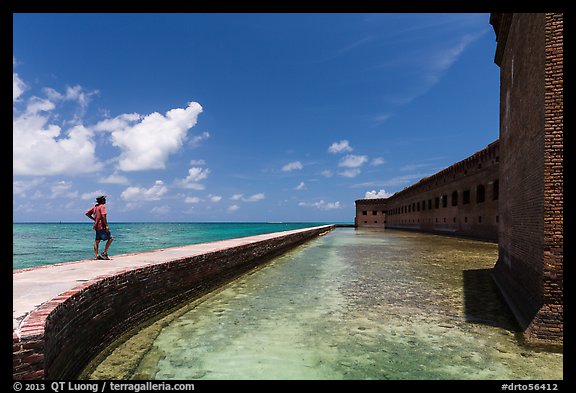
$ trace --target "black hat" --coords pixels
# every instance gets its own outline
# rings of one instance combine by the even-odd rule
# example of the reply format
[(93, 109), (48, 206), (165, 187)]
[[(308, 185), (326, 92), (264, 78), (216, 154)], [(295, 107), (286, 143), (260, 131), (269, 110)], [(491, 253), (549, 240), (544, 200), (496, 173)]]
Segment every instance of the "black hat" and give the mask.
[(99, 202), (106, 199), (106, 195), (104, 195), (96, 197), (96, 202)]

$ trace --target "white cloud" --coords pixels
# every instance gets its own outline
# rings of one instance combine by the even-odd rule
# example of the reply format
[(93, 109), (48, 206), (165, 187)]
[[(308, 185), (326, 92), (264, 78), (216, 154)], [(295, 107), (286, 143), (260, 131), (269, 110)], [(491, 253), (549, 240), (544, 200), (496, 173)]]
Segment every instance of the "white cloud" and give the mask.
[(335, 202), (327, 202), (323, 200), (319, 200), (321, 201), (310, 203), (301, 202), (300, 201), (299, 206), (306, 207), (311, 207), (316, 208), (322, 210), (330, 210), (342, 208), (339, 201)]
[(185, 179), (176, 180), (176, 184), (184, 188), (191, 189), (201, 190), (205, 189), (205, 185), (198, 183), (198, 182), (207, 178), (210, 172), (208, 168), (195, 167), (191, 167), (188, 171), (188, 175)]
[(95, 172), (103, 167), (101, 162), (95, 156), (96, 145), (91, 132), (80, 124), (64, 132), (59, 125), (49, 124), (49, 116), (26, 112), (26, 113), (13, 118), (13, 175), (42, 175), (75, 174)]
[(209, 195), (209, 200), (214, 203), (215, 203), (219, 202), (222, 198), (222, 196), (215, 195), (211, 195), (210, 197)]
[(62, 181), (58, 181), (51, 186), (51, 197), (54, 198), (62, 196), (72, 197), (76, 197), (77, 196), (77, 192), (69, 190), (73, 187), (71, 182)]
[(129, 184), (129, 179), (124, 176), (116, 174), (112, 174), (99, 180), (99, 183), (108, 184), (114, 184), (125, 185)]
[(107, 131), (121, 129), (129, 127), (132, 122), (136, 122), (142, 118), (140, 114), (134, 113), (130, 114), (122, 114), (114, 118), (110, 119), (106, 119), (99, 122), (92, 128), (96, 131)]
[[(13, 72), (13, 102), (17, 101), (19, 98), (27, 88), (26, 84), (22, 81), (17, 73)], [(13, 57), (13, 67), (17, 66), (16, 65), (16, 60), (14, 56)]]
[(385, 163), (385, 161), (382, 157), (378, 157), (373, 159), (372, 160), (370, 163), (371, 166), (377, 166), (381, 165)]
[[(25, 102), (25, 110), (19, 111), (15, 108), (13, 112), (13, 175), (42, 175), (75, 174), (95, 172), (102, 168), (100, 161), (96, 159), (95, 154), (96, 145), (93, 139), (93, 133), (81, 124), (77, 124), (69, 129), (63, 129), (60, 125), (54, 124), (52, 119), (59, 117), (53, 113), (62, 97), (75, 101), (83, 108), (87, 101), (90, 94), (84, 92), (80, 86), (68, 88), (66, 94), (62, 95), (51, 89), (44, 90), (48, 98), (32, 97)], [(14, 73), (13, 77), (14, 89), (14, 102), (19, 104), (19, 98), (26, 87), (25, 83)]]
[(77, 118), (81, 117), (89, 102), (92, 95), (98, 94), (98, 91), (86, 92), (81, 86), (77, 85), (73, 87), (67, 86), (64, 95), (55, 90), (51, 88), (44, 88), (43, 91), (48, 97), (51, 101), (73, 101), (78, 103), (80, 107), (80, 112), (76, 116)]
[(351, 178), (355, 177), (361, 173), (361, 170), (357, 168), (353, 168), (338, 172), (338, 174), (344, 177), (348, 177)]
[(90, 192), (81, 194), (80, 198), (83, 200), (95, 200), (96, 197), (104, 195), (106, 195), (108, 194), (104, 191), (100, 189), (97, 190), (92, 192)]
[(387, 192), (383, 189), (380, 189), (377, 193), (375, 190), (369, 191), (365, 193), (365, 199), (371, 199), (384, 198), (388, 198), (393, 195), (392, 194)]
[(169, 155), (179, 150), (183, 145), (188, 130), (196, 124), (198, 115), (202, 112), (202, 107), (197, 102), (190, 102), (186, 109), (178, 108), (169, 110), (165, 116), (157, 112), (141, 117), (135, 114), (127, 115), (125, 114), (113, 119), (99, 122), (94, 129), (111, 132), (112, 144), (120, 148), (122, 152), (119, 158), (118, 169), (125, 171), (136, 171), (154, 169), (164, 169)]
[(156, 206), (151, 209), (151, 213), (155, 215), (165, 215), (169, 213), (171, 209), (170, 206), (166, 205), (162, 206)]
[(191, 145), (195, 147), (199, 145), (200, 143), (201, 142), (209, 138), (210, 136), (211, 135), (207, 132), (203, 132), (199, 135), (193, 136), (190, 141)]
[(303, 181), (299, 183), (295, 188), (295, 190), (302, 190), (306, 189), (305, 183)]
[(234, 194), (230, 199), (235, 201), (252, 202), (257, 202), (266, 198), (264, 193), (258, 193), (248, 197), (244, 197), (244, 194)]
[(265, 194), (263, 193), (258, 193), (246, 198), (241, 199), (246, 202), (256, 202), (265, 199)]
[(321, 173), (321, 175), (327, 178), (329, 178), (333, 176), (333, 175), (332, 171), (328, 170), (323, 170)]
[(466, 34), (462, 36), (458, 42), (454, 45), (439, 51), (436, 51), (429, 59), (429, 64), (431, 67), (428, 77), (430, 83), (435, 84), (441, 77), (444, 72), (454, 64), (469, 45), (486, 33), (489, 29), (485, 29), (475, 34)]
[(29, 114), (34, 115), (40, 112), (47, 112), (53, 110), (56, 106), (53, 102), (47, 99), (38, 97), (31, 97), (28, 101), (26, 111)]
[(338, 165), (341, 167), (353, 168), (357, 168), (361, 166), (368, 161), (368, 157), (364, 155), (353, 155), (349, 154), (351, 155), (347, 155), (341, 159)]
[(120, 196), (123, 200), (128, 201), (153, 201), (160, 200), (162, 196), (168, 192), (167, 188), (161, 180), (156, 180), (154, 185), (148, 189), (144, 188), (136, 187), (128, 187), (122, 192)]
[(201, 201), (202, 200), (198, 197), (193, 197), (187, 196), (184, 200), (185, 203), (200, 203)]
[(304, 167), (303, 166), (300, 161), (294, 161), (296, 162), (291, 162), (287, 164), (282, 167), (282, 171), (289, 172), (295, 170), (300, 170)]
[(328, 149), (329, 152), (334, 154), (344, 152), (349, 152), (353, 150), (349, 145), (349, 141), (347, 140), (342, 140), (339, 142), (334, 142)]
[(13, 181), (13, 193), (25, 197), (27, 192), (32, 190), (44, 183), (45, 179), (43, 178), (35, 178), (31, 180), (17, 180)]
[(206, 165), (206, 162), (203, 160), (190, 160), (190, 165)]
[(228, 211), (236, 211), (240, 209), (241, 208), (237, 205), (232, 205), (228, 207)]
[(391, 117), (393, 115), (390, 113), (382, 113), (384, 114), (380, 114), (373, 117), (373, 124), (375, 125), (379, 125), (383, 123)]
[(186, 183), (187, 182), (197, 182), (207, 178), (210, 172), (209, 168), (191, 167), (188, 172), (188, 176), (184, 179)]

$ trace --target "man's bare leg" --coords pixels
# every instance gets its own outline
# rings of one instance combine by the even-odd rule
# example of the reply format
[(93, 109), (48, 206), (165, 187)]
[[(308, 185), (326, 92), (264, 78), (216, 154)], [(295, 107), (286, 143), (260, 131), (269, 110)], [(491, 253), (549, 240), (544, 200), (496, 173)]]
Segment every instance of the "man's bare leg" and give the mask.
[(100, 242), (99, 240), (95, 240), (94, 243), (94, 250), (95, 256), (97, 259), (99, 252), (98, 253), (99, 246), (99, 242)]
[(109, 238), (106, 243), (104, 253), (107, 257), (108, 251), (108, 250), (110, 246), (114, 239), (115, 238)]

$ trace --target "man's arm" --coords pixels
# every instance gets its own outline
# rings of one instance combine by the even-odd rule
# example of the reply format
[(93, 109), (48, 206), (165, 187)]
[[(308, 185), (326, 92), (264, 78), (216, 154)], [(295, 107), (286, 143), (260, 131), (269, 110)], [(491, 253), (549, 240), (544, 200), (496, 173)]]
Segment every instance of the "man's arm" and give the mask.
[(107, 214), (102, 214), (102, 221), (104, 228), (104, 229), (109, 230), (109, 228), (107, 220)]
[(95, 219), (92, 214), (92, 211), (89, 211), (85, 213), (86, 216), (92, 220), (95, 221)]

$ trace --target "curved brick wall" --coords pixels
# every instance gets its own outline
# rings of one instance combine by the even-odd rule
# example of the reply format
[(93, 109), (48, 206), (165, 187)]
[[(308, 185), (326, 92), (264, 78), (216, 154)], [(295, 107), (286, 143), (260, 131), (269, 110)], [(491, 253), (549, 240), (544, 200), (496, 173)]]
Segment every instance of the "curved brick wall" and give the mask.
[(136, 326), (149, 318), (182, 302), (200, 296), (229, 281), (259, 264), (329, 230), (335, 226), (323, 226), (301, 231), (292, 231), (288, 234), (279, 233), (276, 237), (260, 241), (247, 241), (239, 246), (119, 272), (82, 283), (52, 299), (30, 313), (13, 333), (13, 379), (73, 379), (91, 359), (125, 331)]

